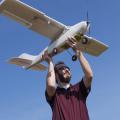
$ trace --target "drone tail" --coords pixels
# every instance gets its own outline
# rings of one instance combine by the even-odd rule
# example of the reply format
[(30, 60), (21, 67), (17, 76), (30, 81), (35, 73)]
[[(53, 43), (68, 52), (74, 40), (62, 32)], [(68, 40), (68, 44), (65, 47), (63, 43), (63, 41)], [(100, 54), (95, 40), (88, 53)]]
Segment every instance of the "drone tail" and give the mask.
[[(31, 65), (33, 60), (38, 56), (35, 56), (25, 53), (21, 54), (20, 56), (11, 58), (8, 62), (11, 64), (14, 64), (20, 66), (24, 68), (26, 68), (26, 67)], [(40, 64), (37, 64), (31, 67), (30, 69), (35, 70), (46, 70), (46, 66), (43, 66), (45, 65), (38, 63)]]

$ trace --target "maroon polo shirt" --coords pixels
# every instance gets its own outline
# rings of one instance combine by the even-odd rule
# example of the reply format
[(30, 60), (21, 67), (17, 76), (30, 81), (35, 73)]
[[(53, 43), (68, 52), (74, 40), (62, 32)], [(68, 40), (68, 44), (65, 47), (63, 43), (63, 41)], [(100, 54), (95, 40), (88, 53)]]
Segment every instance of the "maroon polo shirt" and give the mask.
[(89, 120), (88, 111), (86, 105), (86, 99), (90, 91), (90, 87), (88, 90), (85, 86), (83, 80), (80, 81), (80, 82), (74, 85), (71, 85), (68, 89), (60, 88), (58, 87), (56, 90), (55, 95), (51, 98), (53, 99), (49, 99), (49, 97), (46, 91), (46, 94), (45, 92), (47, 102), (48, 102), (52, 109), (53, 114), (52, 116), (52, 120)]

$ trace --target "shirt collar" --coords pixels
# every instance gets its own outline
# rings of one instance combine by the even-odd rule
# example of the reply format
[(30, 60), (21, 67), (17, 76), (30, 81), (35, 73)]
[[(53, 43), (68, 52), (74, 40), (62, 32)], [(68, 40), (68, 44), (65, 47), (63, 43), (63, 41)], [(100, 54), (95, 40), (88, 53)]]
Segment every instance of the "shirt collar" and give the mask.
[(57, 84), (57, 87), (67, 89), (70, 87), (70, 83), (68, 84), (63, 86), (59, 84)]

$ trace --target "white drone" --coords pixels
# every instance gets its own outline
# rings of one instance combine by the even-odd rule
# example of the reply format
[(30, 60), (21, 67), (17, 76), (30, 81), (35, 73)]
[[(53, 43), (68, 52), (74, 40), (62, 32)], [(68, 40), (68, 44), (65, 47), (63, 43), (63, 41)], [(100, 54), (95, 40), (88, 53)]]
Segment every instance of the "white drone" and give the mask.
[[(39, 54), (35, 56), (25, 53), (24, 53), (17, 57), (12, 58), (8, 61), (12, 64), (15, 64), (27, 69), (41, 70), (45, 70), (46, 68), (43, 64), (39, 63), (43, 61), (42, 59), (42, 55), (47, 51), (49, 55), (50, 54), (54, 52), (55, 54), (53, 55), (57, 55), (59, 53), (63, 52), (63, 51), (68, 49), (69, 47), (66, 43), (67, 39), (73, 37), (77, 40), (80, 47), (83, 51), (94, 56), (97, 56), (104, 52), (108, 47), (108, 46), (101, 42), (91, 37), (89, 37), (86, 35), (85, 35), (88, 30), (89, 30), (90, 24), (88, 21), (83, 21), (76, 24), (72, 26), (67, 26), (49, 17), (42, 12), (22, 2), (18, 0), (3, 0), (0, 4), (0, 13), (9, 17), (24, 25), (28, 28), (44, 36), (45, 36), (51, 40), (51, 43)], [(71, 58), (74, 60), (77, 58), (74, 56)]]

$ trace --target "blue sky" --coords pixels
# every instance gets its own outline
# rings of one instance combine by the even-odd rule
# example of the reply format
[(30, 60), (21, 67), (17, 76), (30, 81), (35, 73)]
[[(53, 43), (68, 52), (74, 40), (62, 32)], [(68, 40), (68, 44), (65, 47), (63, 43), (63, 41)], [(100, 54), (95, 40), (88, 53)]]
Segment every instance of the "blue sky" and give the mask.
[[(89, 15), (91, 23), (91, 36), (96, 38), (105, 43), (109, 45), (109, 49), (104, 53), (98, 57), (94, 57), (87, 54), (84, 55), (88, 60), (93, 70), (94, 74), (94, 78), (92, 86), (92, 90), (87, 100), (87, 104), (90, 118), (90, 120), (116, 120), (120, 118), (120, 81), (120, 47), (120, 14), (119, 16), (120, 8), (120, 0), (90, 0), (52, 0), (21, 0), (24, 2), (44, 12), (49, 16), (67, 25), (73, 25), (81, 21), (86, 19), (86, 14), (87, 8), (89, 11)], [(0, 16), (0, 55), (1, 53), (0, 62), (0, 119), (3, 120), (51, 120), (51, 110), (46, 101), (44, 95), (47, 71), (43, 72), (39, 71), (23, 70), (23, 69), (7, 63), (6, 61), (11, 57), (17, 56), (25, 52), (31, 54), (38, 54), (42, 50), (48, 45), (50, 41), (46, 38), (28, 29), (16, 22), (3, 16)], [(73, 76), (71, 81), (73, 84), (79, 81), (83, 75), (79, 62), (71, 62), (71, 56), (66, 52), (65, 52), (53, 58), (54, 62), (56, 62), (60, 60), (64, 60), (65, 62), (71, 69)]]

